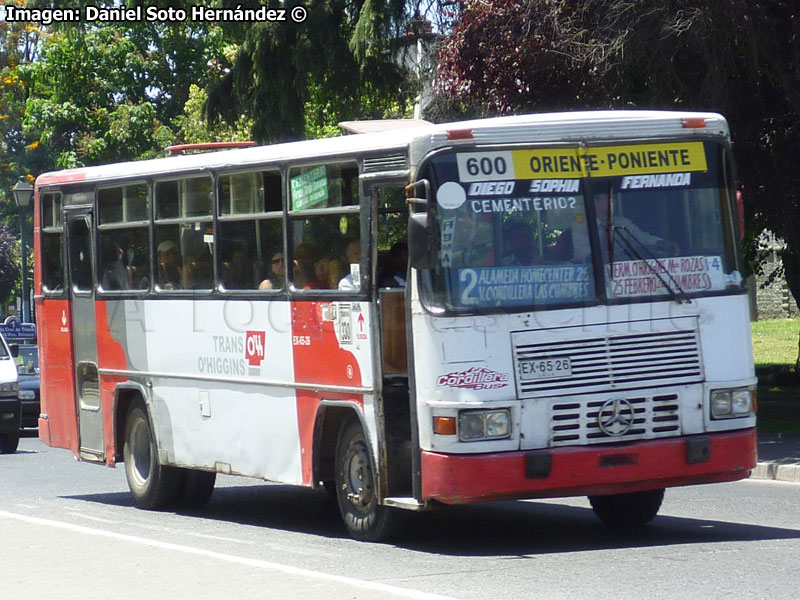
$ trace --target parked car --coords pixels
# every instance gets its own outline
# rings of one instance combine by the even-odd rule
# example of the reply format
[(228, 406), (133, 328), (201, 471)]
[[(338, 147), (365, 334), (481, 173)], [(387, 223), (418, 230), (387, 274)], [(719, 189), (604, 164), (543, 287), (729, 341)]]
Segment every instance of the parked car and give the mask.
[(21, 405), (22, 423), (23, 428), (29, 427), (34, 428), (38, 427), (38, 420), (40, 412), (40, 384), (38, 346), (34, 345), (19, 345), (16, 360), (18, 374), (19, 396)]
[(21, 416), (20, 401), (18, 395), (18, 376), (12, 352), (4, 338), (0, 334), (0, 453), (12, 453), (17, 450), (20, 434)]

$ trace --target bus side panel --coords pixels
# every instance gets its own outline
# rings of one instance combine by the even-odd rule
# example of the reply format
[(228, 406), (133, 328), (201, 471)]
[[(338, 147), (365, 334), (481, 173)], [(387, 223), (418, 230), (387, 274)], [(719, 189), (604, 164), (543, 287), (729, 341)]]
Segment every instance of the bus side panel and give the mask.
[(39, 437), (45, 443), (51, 446), (71, 449), (74, 455), (78, 456), (79, 442), (76, 408), (74, 393), (75, 388), (71, 329), (72, 329), (70, 305), (67, 300), (52, 299), (42, 300), (37, 297), (37, 313), (40, 326), (38, 332), (41, 363), (41, 414), (46, 416), (39, 419)]
[[(110, 302), (100, 301), (95, 305), (98, 364), (98, 369), (107, 369), (126, 370), (130, 368), (127, 362), (124, 347), (114, 338), (119, 336), (119, 331), (112, 331), (113, 315), (124, 310), (123, 302)], [(106, 463), (113, 467), (116, 461), (114, 431), (114, 392), (117, 384), (127, 381), (127, 377), (101, 374), (99, 378)]]
[[(367, 303), (293, 302), (292, 307), (292, 337), (294, 372), (294, 380), (298, 385), (297, 400), (298, 427), (300, 431), (303, 484), (313, 485), (313, 439), (315, 418), (321, 400), (355, 402), (363, 411), (364, 399), (362, 394), (345, 394), (329, 392), (314, 392), (303, 388), (303, 384), (330, 385), (356, 387), (370, 384), (372, 366), (371, 362)], [(373, 419), (367, 419), (370, 441), (376, 439)]]

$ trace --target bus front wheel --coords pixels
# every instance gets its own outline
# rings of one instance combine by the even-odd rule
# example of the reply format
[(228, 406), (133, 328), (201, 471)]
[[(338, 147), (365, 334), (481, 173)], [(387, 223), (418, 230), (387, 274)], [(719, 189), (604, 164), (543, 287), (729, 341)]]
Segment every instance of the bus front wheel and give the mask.
[(336, 451), (336, 470), (335, 474), (336, 496), (339, 508), (347, 530), (354, 539), (365, 541), (377, 541), (384, 540), (390, 535), (397, 516), (393, 510), (379, 504), (375, 470), (368, 444), (360, 423), (355, 417), (350, 417), (343, 422), (338, 439)]
[(662, 503), (665, 490), (662, 488), (653, 490), (623, 494), (596, 496), (589, 496), (590, 503), (594, 511), (601, 521), (612, 528), (621, 529), (627, 529), (641, 527), (647, 524), (655, 518)]
[(123, 450), (126, 477), (135, 505), (144, 509), (156, 509), (166, 507), (176, 501), (180, 488), (182, 474), (177, 468), (161, 465), (158, 459), (157, 449), (145, 408), (138, 402), (132, 406), (127, 417)]
[(19, 431), (15, 432), (0, 433), (0, 453), (7, 454), (15, 453), (18, 448), (20, 437)]

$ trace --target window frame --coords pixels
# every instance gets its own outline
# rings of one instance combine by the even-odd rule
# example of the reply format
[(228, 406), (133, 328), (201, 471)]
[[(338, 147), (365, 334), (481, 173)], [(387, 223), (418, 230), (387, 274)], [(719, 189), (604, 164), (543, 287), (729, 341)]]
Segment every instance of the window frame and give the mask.
[[(346, 155), (326, 158), (315, 161), (299, 161), (286, 165), (285, 188), (285, 208), (286, 216), (285, 225), (286, 249), (288, 253), (284, 253), (286, 280), (290, 294), (306, 299), (312, 296), (340, 298), (344, 296), (363, 298), (368, 297), (372, 279), (369, 272), (371, 262), (368, 257), (370, 245), (364, 234), (370, 234), (369, 202), (364, 202), (368, 194), (361, 180), (363, 169), (363, 158), (359, 155)], [(361, 249), (360, 276), (360, 287), (353, 290), (305, 288), (295, 286), (294, 257), (296, 247), (294, 241), (294, 223), (307, 219), (331, 216), (344, 216), (356, 214), (358, 221), (358, 237)], [(293, 170), (300, 170), (308, 168), (326, 167), (333, 165), (355, 168), (355, 174), (353, 181), (358, 198), (358, 203), (342, 206), (292, 209), (291, 179)]]
[[(41, 293), (47, 298), (65, 298), (67, 291), (65, 283), (67, 279), (66, 274), (67, 263), (66, 248), (66, 235), (64, 205), (64, 193), (59, 189), (51, 189), (45, 188), (38, 190), (40, 217), (40, 245), (41, 252), (40, 279)], [(46, 267), (47, 245), (45, 241), (48, 235), (60, 235), (59, 256), (61, 271), (61, 288), (51, 289), (46, 286)], [(46, 213), (42, 196), (58, 196), (59, 211), (53, 210), (54, 220), (53, 224), (45, 224)]]
[[(183, 173), (175, 173), (153, 178), (150, 183), (151, 187), (151, 272), (150, 293), (158, 295), (167, 295), (171, 296), (184, 294), (210, 296), (217, 289), (216, 244), (216, 228), (215, 209), (217, 200), (216, 193), (216, 175), (210, 171), (204, 170), (198, 171), (193, 170)], [(211, 255), (211, 261), (212, 277), (210, 286), (199, 289), (184, 288), (174, 289), (167, 289), (159, 287), (157, 283), (157, 266), (158, 254), (157, 247), (159, 242), (158, 231), (159, 226), (194, 224), (211, 223), (214, 239)], [(204, 215), (168, 217), (157, 218), (158, 204), (158, 185), (167, 182), (179, 182), (190, 179), (208, 179), (210, 183), (211, 204), (209, 213)], [(178, 212), (180, 213), (183, 207), (179, 189), (178, 202)], [(181, 269), (185, 268), (184, 258), (181, 254)]]
[[(148, 179), (134, 179), (132, 180), (120, 180), (112, 182), (102, 182), (94, 188), (94, 224), (96, 236), (95, 243), (96, 262), (95, 266), (96, 288), (96, 293), (101, 296), (144, 296), (154, 288), (153, 273), (153, 243), (154, 239), (153, 224), (154, 187)], [(150, 281), (147, 288), (133, 288), (121, 290), (105, 290), (102, 286), (101, 253), (100, 245), (102, 232), (124, 229), (128, 230), (136, 227), (147, 228), (147, 236), (148, 262), (150, 273), (149, 277)], [(122, 221), (110, 223), (101, 223), (100, 216), (100, 204), (99, 200), (101, 191), (110, 189), (127, 187), (137, 185), (144, 185), (147, 191), (147, 220), (127, 221)]]
[[(217, 276), (215, 282), (217, 291), (223, 295), (232, 297), (256, 294), (260, 296), (277, 296), (285, 294), (287, 290), (286, 262), (286, 240), (287, 236), (286, 205), (286, 169), (280, 165), (272, 163), (255, 166), (244, 169), (227, 170), (216, 173), (214, 192), (215, 197), (214, 216), (215, 254), (215, 265)], [(260, 290), (256, 288), (239, 289), (225, 287), (222, 280), (222, 270), (223, 258), (219, 249), (220, 245), (220, 224), (250, 221), (254, 223), (280, 220), (281, 251), (284, 256), (284, 282), (281, 288), (277, 289)], [(221, 189), (223, 178), (248, 174), (277, 174), (280, 179), (280, 210), (258, 211), (250, 213), (236, 213), (222, 214), (223, 207)], [(231, 198), (231, 210), (233, 203)]]

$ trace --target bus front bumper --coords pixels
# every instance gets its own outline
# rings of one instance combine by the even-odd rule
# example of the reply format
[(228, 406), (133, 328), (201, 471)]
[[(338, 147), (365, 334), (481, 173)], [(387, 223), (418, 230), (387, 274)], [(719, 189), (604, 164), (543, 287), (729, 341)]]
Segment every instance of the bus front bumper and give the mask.
[(421, 461), (423, 500), (434, 500), (447, 504), (455, 504), (504, 499), (558, 497), (625, 493), (668, 487), (739, 480), (748, 477), (757, 460), (757, 437), (754, 429), (621, 444), (555, 448), (540, 450), (467, 455), (445, 454), (423, 451)]

